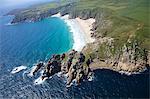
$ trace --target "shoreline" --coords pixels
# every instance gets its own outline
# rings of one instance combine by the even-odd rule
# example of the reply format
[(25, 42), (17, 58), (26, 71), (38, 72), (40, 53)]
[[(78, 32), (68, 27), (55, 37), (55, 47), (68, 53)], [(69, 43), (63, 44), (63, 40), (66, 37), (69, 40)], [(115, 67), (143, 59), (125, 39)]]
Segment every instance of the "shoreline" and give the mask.
[(141, 70), (137, 72), (130, 72), (122, 70), (118, 71), (119, 70), (113, 69), (114, 68), (107, 66), (109, 67), (103, 66), (101, 67), (91, 67), (89, 68), (93, 71), (101, 69), (105, 69), (113, 71), (118, 73), (122, 75), (126, 75), (129, 76), (143, 73), (144, 71), (149, 70), (147, 69), (149, 68), (145, 67)]
[(93, 63), (91, 63), (90, 68), (93, 72), (94, 71), (100, 69), (107, 69), (115, 72), (119, 72), (117, 73), (128, 75), (128, 76), (136, 74), (140, 74), (145, 71), (148, 70), (148, 66), (144, 66), (140, 69), (137, 68), (128, 70), (128, 69), (125, 70), (121, 68), (116, 67), (112, 66), (114, 65), (108, 64), (102, 61), (96, 62), (98, 60), (93, 60)]
[(57, 17), (65, 21), (65, 22), (69, 28), (71, 33), (72, 33), (73, 39), (74, 43), (73, 41), (73, 45), (72, 49), (75, 49), (77, 51), (82, 51), (82, 50), (88, 43), (92, 43), (96, 40), (95, 39), (91, 37), (91, 33), (92, 25), (95, 21), (96, 20), (92, 18), (85, 20), (78, 18), (73, 19), (69, 19), (69, 15), (61, 16), (59, 12), (58, 14), (53, 15), (50, 17)]

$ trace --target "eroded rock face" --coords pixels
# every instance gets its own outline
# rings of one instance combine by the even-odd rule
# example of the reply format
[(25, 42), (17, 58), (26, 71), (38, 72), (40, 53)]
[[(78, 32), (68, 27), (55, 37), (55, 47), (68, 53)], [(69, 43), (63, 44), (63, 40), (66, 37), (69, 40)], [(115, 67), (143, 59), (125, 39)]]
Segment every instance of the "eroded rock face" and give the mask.
[(148, 62), (147, 62), (150, 67), (150, 51), (148, 51)]
[(100, 69), (104, 68), (114, 70), (120, 72), (120, 71), (129, 74), (141, 72), (146, 69), (146, 66), (149, 66), (150, 62), (150, 55), (148, 51), (143, 48), (142, 49), (136, 40), (135, 40), (131, 42), (127, 42), (124, 46), (119, 48), (115, 48), (114, 42), (115, 43), (113, 38), (106, 37), (102, 38), (101, 38), (95, 42), (91, 44), (88, 44), (82, 51), (86, 54), (90, 54), (95, 57), (93, 59), (98, 61), (94, 61), (92, 65), (89, 67), (93, 68)]
[[(76, 63), (73, 63), (69, 69), (68, 74), (67, 86), (68, 84), (69, 86), (71, 82), (75, 79), (76, 79), (77, 83), (78, 84), (82, 83), (81, 82), (84, 78), (84, 76), (87, 76), (87, 72), (86, 69), (87, 67), (84, 68), (83, 64), (85, 61), (85, 57), (83, 53), (79, 53), (78, 52), (79, 56), (76, 61), (72, 61)], [(74, 57), (77, 56), (76, 54)]]
[[(144, 49), (139, 47), (138, 43), (135, 40), (134, 42), (125, 44), (124, 45), (120, 50), (117, 50), (113, 55), (112, 51), (114, 47), (113, 46), (113, 42), (112, 44), (110, 43), (111, 44), (106, 43), (104, 48), (103, 53), (105, 53), (104, 62), (109, 67), (107, 68), (112, 69), (116, 71), (122, 71), (128, 73), (135, 73), (143, 71), (149, 63), (149, 56), (148, 51), (147, 51)], [(101, 58), (98, 56), (94, 57), (97, 58)]]
[(139, 72), (143, 70), (148, 63), (147, 58), (148, 58), (147, 53), (145, 49), (141, 49), (137, 44), (138, 43), (133, 43), (132, 46), (128, 46), (124, 45), (124, 47), (122, 49), (122, 54), (120, 54), (118, 58), (114, 59), (113, 63), (111, 64), (115, 65), (116, 64), (122, 71), (133, 72)]

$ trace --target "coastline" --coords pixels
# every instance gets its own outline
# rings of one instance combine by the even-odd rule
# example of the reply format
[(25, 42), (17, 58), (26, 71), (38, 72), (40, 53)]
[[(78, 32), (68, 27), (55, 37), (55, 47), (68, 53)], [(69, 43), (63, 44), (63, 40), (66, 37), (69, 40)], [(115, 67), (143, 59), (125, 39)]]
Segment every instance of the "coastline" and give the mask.
[[(62, 15), (60, 13), (50, 16), (53, 17), (58, 17), (63, 20), (64, 20), (66, 24), (67, 24), (70, 29), (70, 33), (71, 32), (73, 36), (73, 42), (74, 40), (73, 48), (71, 49), (75, 49), (75, 50), (80, 52), (88, 43), (92, 43), (96, 41), (97, 40), (93, 38), (92, 39), (91, 34), (93, 31), (90, 30), (94, 27), (92, 26), (95, 21), (95, 19), (91, 18), (85, 20), (81, 19), (78, 17), (74, 19), (69, 19), (69, 15), (60, 16)], [(118, 72), (118, 73), (128, 75), (128, 76), (134, 74), (138, 74), (145, 71), (146, 70), (148, 69), (145, 67), (139, 71), (132, 71), (134, 72), (130, 71), (122, 70), (118, 70), (118, 68), (114, 68), (113, 66), (108, 66), (111, 64), (107, 64), (99, 63), (101, 64), (97, 64), (99, 65), (97, 66), (94, 65), (90, 66), (90, 68), (93, 72), (93, 70), (102, 69), (107, 69)], [(103, 64), (104, 66), (101, 65)], [(95, 63), (97, 63), (96, 61)]]
[(104, 66), (99, 65), (101, 66), (93, 66), (95, 65), (90, 66), (90, 69), (93, 71), (101, 69), (107, 69), (112, 71), (117, 72), (123, 75), (123, 74), (128, 76), (136, 74), (140, 74), (145, 71), (149, 69), (146, 67), (145, 67), (139, 71), (138, 72), (134, 71), (135, 72), (130, 72), (123, 70), (118, 70), (115, 68), (114, 68), (108, 64), (107, 65), (101, 62), (103, 65)]
[(69, 19), (69, 15), (61, 16), (59, 12), (58, 14), (53, 15), (50, 17), (58, 17), (65, 21), (65, 23), (69, 26), (70, 30), (71, 34), (72, 32), (73, 40), (74, 41), (73, 48), (71, 49), (75, 49), (77, 51), (82, 51), (82, 49), (87, 45), (85, 44), (91, 43), (95, 41), (95, 39), (90, 36), (92, 35), (90, 35), (92, 31), (91, 32), (92, 26), (92, 25), (95, 21), (96, 20), (92, 18), (85, 20), (78, 18), (73, 19)]
[[(60, 13), (58, 13), (51, 16), (52, 17), (57, 17), (63, 20), (66, 24), (67, 25), (68, 25), (70, 33), (72, 34), (73, 44), (72, 50), (73, 49), (74, 49), (79, 52), (82, 51), (83, 51), (83, 49), (88, 43), (92, 43), (96, 41), (97, 40), (93, 38), (92, 39), (91, 34), (93, 31), (90, 30), (94, 27), (92, 26), (95, 21), (95, 19), (91, 18), (85, 20), (81, 19), (78, 17), (73, 19), (69, 19), (69, 14), (63, 16), (62, 17)], [(130, 71), (132, 72), (129, 72), (125, 70), (118, 70), (118, 68), (115, 68), (111, 66), (108, 66), (110, 64), (106, 64), (108, 65), (106, 66), (101, 66), (100, 64), (102, 63), (98, 64), (98, 66), (92, 65), (94, 66), (90, 66), (90, 67), (92, 70), (103, 69), (108, 69), (110, 70), (119, 72), (119, 73), (128, 75), (137, 74), (142, 72), (146, 70), (147, 69), (146, 67), (139, 71), (134, 72)], [(18, 23), (12, 23), (14, 24), (10, 23), (12, 24), (5, 24), (8, 25), (13, 25)], [(31, 21), (25, 21), (28, 22), (33, 22)]]

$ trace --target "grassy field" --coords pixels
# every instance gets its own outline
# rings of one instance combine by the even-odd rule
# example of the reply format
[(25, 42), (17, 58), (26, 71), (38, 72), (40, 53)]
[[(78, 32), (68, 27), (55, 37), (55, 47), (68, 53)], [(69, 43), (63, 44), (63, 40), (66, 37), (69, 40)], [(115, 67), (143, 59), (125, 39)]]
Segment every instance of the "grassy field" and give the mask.
[[(105, 36), (109, 36), (115, 38), (117, 47), (118, 46), (122, 46), (129, 38), (137, 39), (140, 43), (142, 47), (147, 49), (150, 50), (150, 27), (149, 25), (150, 21), (148, 18), (148, 17), (150, 14), (150, 5), (149, 0), (80, 0), (80, 3), (79, 1), (76, 8), (79, 12), (81, 10), (85, 10), (89, 9), (89, 10), (93, 9), (97, 9), (97, 11), (100, 9), (104, 9), (104, 12), (106, 9), (107, 13), (109, 11), (111, 12), (109, 16), (109, 17), (106, 18), (110, 20), (113, 22), (112, 28), (108, 30), (107, 34), (105, 34)], [(98, 13), (100, 13), (99, 11)], [(100, 29), (99, 31), (101, 31)]]
[[(58, 6), (63, 6), (71, 2), (69, 1), (71, 0), (60, 0), (58, 1), (59, 0), (48, 3), (41, 4), (31, 7), (32, 8), (37, 9), (42, 12), (42, 11), (46, 11), (50, 9), (60, 7)], [(29, 9), (30, 9), (30, 8), (29, 7)]]

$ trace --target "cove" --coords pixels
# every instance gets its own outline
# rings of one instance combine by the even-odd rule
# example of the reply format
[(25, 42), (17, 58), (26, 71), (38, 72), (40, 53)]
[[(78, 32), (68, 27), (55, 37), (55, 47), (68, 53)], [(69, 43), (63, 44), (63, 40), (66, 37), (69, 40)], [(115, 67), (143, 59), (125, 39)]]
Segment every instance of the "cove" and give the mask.
[(69, 28), (66, 24), (62, 19), (54, 17), (47, 18), (41, 21), (33, 23), (21, 23), (13, 25), (6, 24), (10, 22), (12, 18), (8, 17), (4, 16), (6, 17), (1, 17), (1, 20), (4, 20), (0, 22), (1, 31), (0, 29), (0, 39), (1, 37), (0, 44), (1, 49), (0, 52), (1, 64), (4, 63), (6, 64), (7, 63), (14, 65), (18, 65), (22, 64), (27, 65), (31, 65), (36, 62), (39, 61), (46, 61), (52, 54), (56, 54), (66, 52), (72, 48), (73, 44), (72, 33), (71, 34)]

